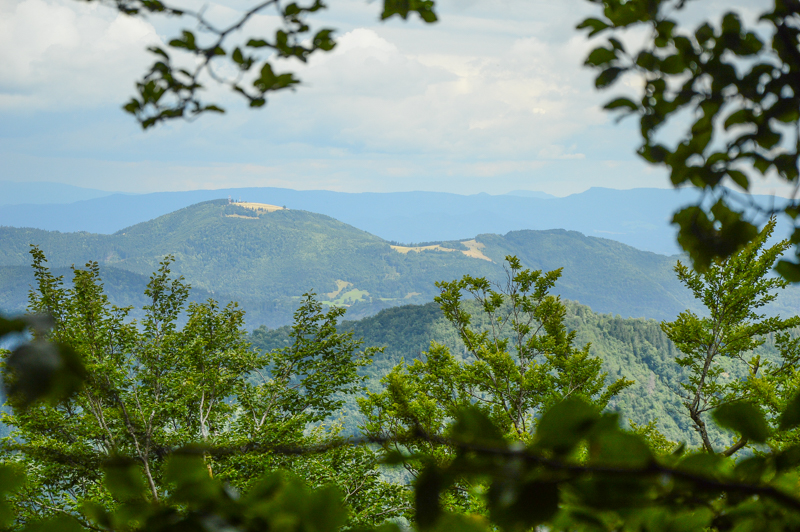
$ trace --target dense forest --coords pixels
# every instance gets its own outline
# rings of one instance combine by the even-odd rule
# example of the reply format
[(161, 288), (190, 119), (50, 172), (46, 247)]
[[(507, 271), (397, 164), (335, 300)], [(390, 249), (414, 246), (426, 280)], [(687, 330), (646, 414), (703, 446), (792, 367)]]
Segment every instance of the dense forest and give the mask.
[[(573, 302), (565, 301), (566, 313), (564, 322), (569, 330), (576, 332), (576, 343), (580, 345), (591, 344), (590, 352), (603, 361), (603, 370), (612, 379), (624, 376), (634, 380), (634, 384), (619, 394), (609, 405), (611, 409), (620, 412), (623, 418), (642, 425), (656, 419), (660, 431), (672, 441), (684, 441), (695, 446), (700, 443), (685, 415), (674, 384), (683, 380), (686, 372), (674, 361), (680, 354), (655, 320), (625, 318), (593, 312), (590, 308)], [(387, 309), (374, 316), (355, 321), (342, 321), (339, 331), (352, 332), (355, 337), (363, 339), (364, 345), (384, 348), (362, 372), (369, 378), (368, 385), (375, 390), (379, 385), (379, 380), (398, 364), (425, 357), (433, 341), (445, 345), (454, 352), (464, 352), (464, 346), (457, 331), (442, 313), (437, 302), (423, 305), (412, 305)], [(266, 351), (289, 346), (291, 326), (274, 329), (260, 327), (251, 333), (250, 340), (256, 348)], [(344, 412), (346, 425), (353, 431), (357, 430), (359, 416), (355, 401), (351, 400)], [(773, 334), (755, 352), (767, 359), (774, 359), (778, 355)], [(476, 323), (486, 327), (486, 321), (475, 302), (466, 302), (464, 306), (475, 318)], [(794, 329), (793, 334), (800, 335), (800, 329)]]

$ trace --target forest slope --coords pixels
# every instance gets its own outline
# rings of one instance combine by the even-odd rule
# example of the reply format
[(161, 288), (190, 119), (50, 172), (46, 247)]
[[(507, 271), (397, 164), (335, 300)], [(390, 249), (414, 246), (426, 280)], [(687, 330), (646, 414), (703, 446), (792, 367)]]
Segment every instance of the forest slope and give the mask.
[[(576, 345), (591, 344), (590, 353), (603, 361), (603, 371), (608, 372), (608, 383), (622, 376), (636, 381), (634, 385), (624, 391), (610, 403), (610, 408), (620, 412), (624, 420), (631, 420), (641, 425), (658, 419), (658, 428), (673, 441), (686, 441), (696, 445), (700, 443), (676, 391), (684, 373), (675, 362), (678, 351), (661, 330), (658, 321), (650, 319), (634, 319), (593, 312), (589, 307), (566, 300), (567, 310), (565, 322), (569, 330), (576, 330)], [(445, 319), (435, 302), (423, 305), (408, 305), (384, 310), (372, 317), (342, 323), (340, 330), (352, 330), (356, 338), (363, 338), (365, 346), (386, 347), (365, 370), (371, 389), (379, 388), (379, 379), (403, 360), (409, 363), (416, 358), (424, 357), (432, 341), (447, 345), (453, 353), (464, 353), (465, 349), (454, 328)], [(268, 329), (261, 327), (252, 332), (250, 339), (257, 348), (268, 350), (286, 346), (289, 342), (289, 328)], [(352, 430), (357, 426), (359, 417), (355, 405), (351, 403), (346, 411), (346, 423)], [(466, 307), (472, 315), (474, 325), (487, 325), (477, 306), (468, 302)], [(757, 351), (767, 359), (776, 353), (771, 338)]]
[[(525, 267), (548, 270), (563, 267), (563, 274), (554, 292), (600, 312), (668, 320), (694, 303), (689, 294), (677, 281), (672, 271), (676, 258), (641, 251), (614, 241), (586, 236), (570, 230), (514, 231), (505, 235), (481, 234), (469, 240), (429, 243), (437, 246), (398, 246), (330, 217), (305, 211), (280, 209), (268, 212), (217, 200), (197, 204), (108, 235), (0, 227), (0, 268), (1, 309), (9, 313), (22, 310), (29, 284), (23, 271), (7, 269), (28, 267), (30, 244), (40, 245), (53, 267), (63, 268), (96, 260), (102, 265), (141, 276), (137, 281), (106, 281), (106, 289), (119, 302), (140, 298), (147, 277), (167, 254), (175, 257), (173, 271), (184, 276), (193, 287), (207, 291), (223, 302), (238, 300), (248, 312), (248, 326), (289, 324), (298, 297), (312, 289), (326, 303), (350, 307), (348, 318), (366, 316), (392, 305), (429, 302), (436, 293), (435, 281), (456, 279), (466, 274), (502, 281), (504, 256), (517, 254)], [(796, 308), (797, 289), (784, 296), (782, 305)]]

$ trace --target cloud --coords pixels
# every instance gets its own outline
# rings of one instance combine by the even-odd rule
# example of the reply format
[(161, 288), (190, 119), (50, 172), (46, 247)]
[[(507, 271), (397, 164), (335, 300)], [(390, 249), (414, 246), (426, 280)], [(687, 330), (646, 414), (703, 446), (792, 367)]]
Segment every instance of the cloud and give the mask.
[[(591, 88), (591, 75), (580, 67), (587, 48), (583, 38), (576, 35), (565, 43), (552, 43), (534, 38), (486, 37), (503, 43), (502, 52), (491, 55), (441, 53), (433, 42), (426, 53), (414, 53), (376, 29), (359, 28), (342, 35), (333, 54), (316, 57), (298, 74), (305, 84), (297, 93), (274, 102), (269, 120), (288, 125), (281, 131), (282, 139), (292, 142), (302, 140), (313, 145), (335, 145), (352, 153), (394, 153), (439, 154), (444, 157), (537, 159), (540, 153), (553, 154), (552, 146), (589, 127), (607, 122), (598, 105), (599, 98)], [(468, 40), (474, 38), (467, 33), (445, 34), (450, 39)], [(498, 42), (488, 45), (497, 49)]]
[(7, 108), (46, 108), (55, 106), (90, 107), (121, 101), (131, 92), (133, 81), (144, 72), (151, 60), (145, 48), (160, 41), (152, 25), (142, 19), (125, 16), (105, 7), (69, 0), (23, 0), (4, 3), (0, 24), (0, 106)]
[[(429, 26), (414, 20), (377, 23), (380, 1), (368, 5), (362, 0), (336, 0), (328, 11), (312, 16), (312, 27), (337, 27), (338, 47), (330, 54), (315, 54), (306, 66), (291, 60), (275, 69), (294, 71), (304, 83), (296, 90), (269, 96), (267, 107), (253, 112), (241, 98), (211, 84), (207, 100), (221, 103), (229, 111), (223, 116), (206, 116), (193, 123), (174, 122), (142, 133), (135, 122), (118, 110), (152, 59), (143, 49), (164, 34), (171, 36), (187, 21), (145, 21), (117, 15), (113, 9), (74, 0), (0, 0), (0, 156), (5, 162), (0, 178), (44, 178), (135, 191), (182, 189), (204, 186), (266, 185), (347, 190), (448, 190), (458, 192), (498, 192), (534, 188), (562, 195), (595, 186), (668, 186), (664, 173), (652, 172), (632, 154), (639, 138), (634, 120), (617, 125), (599, 106), (614, 95), (593, 90), (593, 72), (581, 66), (591, 44), (573, 26), (598, 8), (583, 0), (442, 0), (438, 3), (441, 23)], [(274, 29), (276, 18), (268, 12), (232, 38), (239, 41)], [(242, 4), (236, 0), (209, 3), (208, 17), (231, 21)], [(29, 109), (28, 115), (11, 112), (11, 108)]]

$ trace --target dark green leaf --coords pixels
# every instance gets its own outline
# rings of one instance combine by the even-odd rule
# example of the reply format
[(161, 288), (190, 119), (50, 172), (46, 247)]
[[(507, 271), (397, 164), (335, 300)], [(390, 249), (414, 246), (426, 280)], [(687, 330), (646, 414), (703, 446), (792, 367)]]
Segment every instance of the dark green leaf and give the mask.
[(610, 27), (607, 23), (595, 18), (587, 18), (578, 25), (575, 29), (583, 29), (590, 28), (591, 31), (589, 32), (588, 36), (591, 37), (604, 30)]
[(550, 450), (557, 454), (569, 454), (593, 427), (600, 417), (595, 408), (582, 400), (573, 398), (569, 398), (557, 404), (544, 413), (537, 427), (536, 438), (536, 448)]
[(604, 109), (610, 110), (623, 108), (634, 112), (638, 110), (638, 105), (629, 99), (625, 98), (618, 98), (613, 100), (605, 105)]
[(641, 436), (616, 430), (610, 430), (600, 434), (598, 438), (592, 440), (590, 460), (594, 463), (610, 466), (621, 466), (633, 468), (645, 467), (654, 459), (649, 447)]
[(502, 435), (495, 425), (483, 411), (473, 406), (461, 409), (456, 414), (456, 421), (452, 430), (452, 439), (458, 442), (468, 444), (475, 444), (485, 446), (500, 446), (504, 444)]
[(596, 88), (603, 88), (608, 86), (614, 82), (617, 78), (624, 70), (624, 69), (617, 67), (612, 67), (605, 70), (596, 78), (595, 82)]
[[(779, 430), (784, 431), (792, 429), (800, 425), (800, 393), (796, 393), (789, 402), (781, 415), (779, 425)], [(800, 268), (795, 268), (795, 271), (800, 279)], [(791, 263), (794, 266), (798, 266)]]
[[(788, 281), (794, 283), (800, 282), (800, 264), (785, 260), (780, 260), (775, 267), (775, 271), (783, 278)], [(799, 418), (800, 414), (798, 414)]]
[(749, 189), (749, 180), (746, 175), (742, 172), (737, 170), (728, 169), (727, 172), (728, 176), (739, 186), (746, 191)]
[(721, 406), (713, 412), (713, 417), (721, 426), (735, 431), (745, 438), (756, 443), (763, 443), (768, 439), (770, 434), (769, 427), (760, 410), (750, 403), (742, 402), (738, 402)]
[(24, 407), (38, 400), (45, 400), (53, 404), (66, 399), (79, 390), (86, 375), (86, 371), (80, 358), (74, 350), (64, 345), (57, 345), (46, 341), (38, 340), (21, 346), (13, 350), (7, 361), (8, 372), (4, 375), (5, 385), (8, 396), (19, 402)]
[(107, 466), (105, 472), (105, 486), (116, 499), (123, 501), (133, 499), (140, 497), (144, 494), (146, 487), (144, 478), (140, 470), (136, 465), (127, 463), (120, 463)]
[(527, 530), (551, 520), (558, 510), (560, 496), (557, 482), (535, 480), (524, 482), (518, 485), (508, 483), (505, 478), (496, 482), (490, 487), (489, 496), (489, 504), (490, 514), (493, 522), (501, 524), (506, 530)]
[(429, 465), (421, 472), (416, 481), (414, 495), (416, 521), (422, 530), (432, 528), (441, 514), (441, 507), (439, 498), (443, 483), (441, 475), (437, 468), (433, 465)]
[(616, 51), (602, 47), (596, 48), (590, 53), (585, 61), (585, 65), (598, 66), (603, 65), (613, 61), (616, 59)]

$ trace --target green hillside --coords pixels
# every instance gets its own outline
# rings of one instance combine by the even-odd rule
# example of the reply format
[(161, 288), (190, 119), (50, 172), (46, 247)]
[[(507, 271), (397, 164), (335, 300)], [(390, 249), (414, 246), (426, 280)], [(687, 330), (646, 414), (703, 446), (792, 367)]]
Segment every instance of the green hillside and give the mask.
[[(700, 442), (690, 425), (690, 421), (675, 391), (683, 373), (674, 360), (679, 352), (662, 331), (657, 320), (639, 318), (627, 319), (607, 314), (596, 313), (586, 306), (568, 301), (565, 322), (570, 330), (576, 331), (576, 346), (591, 343), (590, 353), (603, 359), (603, 371), (608, 373), (609, 382), (623, 376), (634, 380), (635, 384), (622, 392), (609, 406), (627, 418), (641, 425), (657, 418), (659, 430), (674, 441), (686, 441), (698, 446)], [(392, 308), (361, 320), (344, 322), (340, 329), (353, 331), (355, 336), (364, 339), (365, 346), (385, 346), (384, 352), (378, 355), (366, 370), (370, 378), (369, 386), (377, 390), (379, 379), (403, 360), (409, 362), (424, 355), (433, 340), (446, 345), (454, 352), (464, 351), (464, 347), (454, 329), (444, 318), (436, 303), (422, 305), (411, 305)], [(251, 333), (251, 340), (257, 348), (268, 350), (289, 345), (288, 326), (272, 330), (262, 327)], [(776, 352), (771, 338), (759, 350), (759, 354), (768, 358)], [(357, 408), (352, 403), (347, 410), (348, 422), (354, 428), (358, 422)], [(475, 305), (467, 305), (475, 323), (486, 325), (484, 318)]]
[[(31, 275), (27, 272), (30, 244), (41, 246), (53, 268), (65, 268), (95, 260), (112, 272), (125, 271), (140, 277), (126, 279), (122, 273), (105, 281), (111, 300), (136, 302), (146, 279), (168, 253), (175, 256), (174, 272), (182, 274), (195, 290), (203, 290), (224, 302), (236, 299), (248, 312), (248, 327), (267, 325), (273, 327), (289, 323), (298, 297), (312, 289), (326, 303), (349, 306), (349, 318), (365, 317), (389, 306), (429, 302), (437, 292), (434, 283), (468, 274), (503, 281), (503, 259), (507, 254), (517, 255), (526, 267), (549, 270), (564, 267), (555, 293), (590, 306), (594, 311), (667, 320), (694, 303), (672, 273), (675, 258), (641, 251), (614, 241), (586, 236), (573, 231), (514, 231), (504, 235), (483, 234), (464, 241), (431, 243), (415, 247), (393, 246), (389, 242), (324, 215), (257, 204), (229, 204), (226, 199), (200, 203), (110, 235), (53, 232), (34, 229), (0, 227), (0, 294), (0, 311), (17, 312), (24, 308)], [(795, 308), (800, 299), (795, 295), (782, 300), (783, 307)]]

